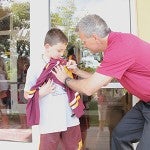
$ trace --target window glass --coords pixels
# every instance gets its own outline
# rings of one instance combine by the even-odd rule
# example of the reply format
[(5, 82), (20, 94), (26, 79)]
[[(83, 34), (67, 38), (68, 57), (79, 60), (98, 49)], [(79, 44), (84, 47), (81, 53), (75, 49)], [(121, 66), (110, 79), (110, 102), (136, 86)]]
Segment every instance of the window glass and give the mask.
[(0, 140), (26, 142), (32, 142), (32, 134), (31, 128), (28, 128), (26, 124), (26, 114), (25, 110), (27, 101), (24, 99), (23, 94), (24, 85), (26, 77), (27, 70), (29, 66), (30, 62), (30, 43), (29, 39), (30, 31), (30, 4), (28, 0), (2, 0), (0, 3)]

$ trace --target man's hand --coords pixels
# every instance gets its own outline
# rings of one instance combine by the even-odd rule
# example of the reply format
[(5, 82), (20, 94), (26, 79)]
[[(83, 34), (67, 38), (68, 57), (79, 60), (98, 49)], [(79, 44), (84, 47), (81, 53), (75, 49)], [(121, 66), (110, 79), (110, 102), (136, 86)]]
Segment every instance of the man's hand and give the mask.
[(76, 73), (78, 69), (77, 64), (74, 60), (69, 60), (66, 65), (66, 67), (74, 73)]
[(68, 77), (69, 77), (66, 72), (64, 66), (60, 65), (61, 66), (56, 66), (55, 69), (55, 71), (52, 71), (52, 72), (60, 82), (65, 83), (65, 79)]

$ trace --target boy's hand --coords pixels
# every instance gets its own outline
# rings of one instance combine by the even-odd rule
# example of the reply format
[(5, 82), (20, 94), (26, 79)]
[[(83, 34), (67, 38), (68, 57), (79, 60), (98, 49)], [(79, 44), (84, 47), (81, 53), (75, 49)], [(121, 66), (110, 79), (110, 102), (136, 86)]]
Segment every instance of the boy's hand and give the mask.
[[(39, 90), (39, 96), (42, 97), (43, 97), (49, 94), (50, 93), (54, 92), (55, 88), (55, 85), (52, 83), (54, 82), (49, 79), (48, 82), (41, 86)], [(31, 95), (26, 91), (24, 91), (24, 98), (28, 100), (30, 98), (32, 98), (34, 94), (32, 95)]]
[(52, 83), (54, 82), (49, 79), (48, 82), (41, 86), (39, 90), (39, 96), (42, 97), (43, 97), (53, 92), (54, 92), (55, 88), (55, 85)]
[(29, 95), (27, 91), (24, 91), (24, 98), (27, 100), (29, 97)]

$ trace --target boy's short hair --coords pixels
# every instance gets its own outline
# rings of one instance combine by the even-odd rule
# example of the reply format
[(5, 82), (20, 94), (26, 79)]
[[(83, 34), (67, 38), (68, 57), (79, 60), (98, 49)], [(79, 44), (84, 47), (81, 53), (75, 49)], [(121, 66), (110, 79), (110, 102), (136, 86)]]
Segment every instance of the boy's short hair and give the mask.
[(51, 45), (52, 46), (58, 43), (63, 43), (67, 44), (68, 42), (68, 38), (67, 37), (60, 29), (56, 28), (53, 28), (49, 30), (46, 34), (45, 38), (44, 45), (47, 44)]

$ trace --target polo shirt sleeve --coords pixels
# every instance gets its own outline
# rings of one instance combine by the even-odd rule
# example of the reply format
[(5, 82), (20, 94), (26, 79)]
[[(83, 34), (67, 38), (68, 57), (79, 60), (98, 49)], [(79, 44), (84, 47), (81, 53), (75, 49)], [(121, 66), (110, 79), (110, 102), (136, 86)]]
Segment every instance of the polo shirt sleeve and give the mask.
[(121, 79), (122, 77), (129, 68), (131, 68), (134, 63), (134, 55), (133, 55), (129, 53), (128, 52), (130, 51), (126, 51), (121, 49), (116, 49), (114, 50), (109, 50), (104, 56), (104, 58), (102, 62), (98, 68), (97, 68), (96, 72), (109, 76), (110, 76), (117, 79)]

